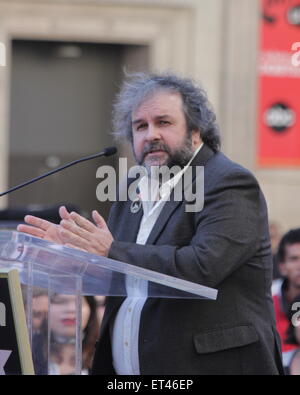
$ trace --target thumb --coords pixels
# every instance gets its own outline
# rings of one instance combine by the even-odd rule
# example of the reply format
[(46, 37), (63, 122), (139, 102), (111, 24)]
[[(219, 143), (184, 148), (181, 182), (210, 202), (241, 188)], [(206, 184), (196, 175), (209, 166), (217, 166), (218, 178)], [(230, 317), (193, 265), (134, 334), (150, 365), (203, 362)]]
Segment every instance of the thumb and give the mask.
[(62, 219), (69, 220), (70, 218), (69, 219), (70, 214), (67, 210), (65, 206), (61, 206), (59, 209), (59, 214), (61, 218)]
[(98, 227), (104, 230), (104, 229), (108, 229), (107, 225), (104, 219), (98, 212), (99, 211), (94, 210), (92, 213), (92, 217), (94, 221), (97, 226)]

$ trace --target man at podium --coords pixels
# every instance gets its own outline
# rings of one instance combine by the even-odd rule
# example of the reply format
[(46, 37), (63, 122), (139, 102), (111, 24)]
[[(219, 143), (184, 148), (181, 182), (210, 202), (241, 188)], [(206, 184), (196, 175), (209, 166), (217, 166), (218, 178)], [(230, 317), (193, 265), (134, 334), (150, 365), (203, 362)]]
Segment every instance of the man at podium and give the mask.
[[(113, 205), (107, 225), (97, 210), (92, 213), (93, 223), (74, 212), (69, 213), (63, 206), (60, 211), (62, 222), (57, 226), (34, 217), (26, 217), (27, 225), (19, 225), (19, 230), (49, 240), (218, 289), (218, 301), (147, 298), (147, 282), (141, 281), (133, 284), (139, 297), (109, 297), (93, 364), (93, 374), (143, 375), (210, 374), (281, 374), (280, 342), (276, 331), (271, 293), (272, 265), (266, 203), (256, 180), (250, 172), (232, 161), (220, 152), (220, 137), (215, 115), (203, 90), (192, 81), (172, 74), (151, 75), (137, 74), (124, 83), (114, 108), (114, 124), (115, 134), (130, 141), (137, 163), (145, 168), (147, 174), (139, 182), (137, 199), (117, 202)], [(179, 184), (193, 189), (195, 201), (193, 206), (184, 193), (181, 200), (174, 199)], [(169, 181), (163, 183), (161, 174), (175, 165), (179, 169)], [(197, 188), (203, 173), (196, 171), (204, 167), (203, 194)], [(188, 186), (184, 181), (187, 174), (192, 175)], [(160, 175), (152, 169), (162, 169)]]

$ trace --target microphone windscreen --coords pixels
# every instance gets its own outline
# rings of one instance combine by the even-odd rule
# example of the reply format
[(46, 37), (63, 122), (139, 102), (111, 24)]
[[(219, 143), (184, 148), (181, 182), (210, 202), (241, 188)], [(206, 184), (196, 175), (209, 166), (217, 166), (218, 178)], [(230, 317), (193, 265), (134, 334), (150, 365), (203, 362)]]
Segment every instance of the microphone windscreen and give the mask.
[(117, 148), (113, 146), (111, 147), (107, 147), (104, 152), (105, 157), (106, 156), (110, 156), (113, 155), (117, 153)]

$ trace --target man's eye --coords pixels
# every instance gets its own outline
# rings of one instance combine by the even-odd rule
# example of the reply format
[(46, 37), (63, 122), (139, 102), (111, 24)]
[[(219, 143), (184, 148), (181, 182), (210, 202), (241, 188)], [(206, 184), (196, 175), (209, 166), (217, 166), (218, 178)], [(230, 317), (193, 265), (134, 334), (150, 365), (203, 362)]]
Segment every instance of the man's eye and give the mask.
[(168, 125), (171, 123), (169, 121), (161, 120), (159, 123), (162, 125)]
[(140, 126), (139, 124), (136, 130), (142, 130), (148, 125), (144, 124), (140, 124)]

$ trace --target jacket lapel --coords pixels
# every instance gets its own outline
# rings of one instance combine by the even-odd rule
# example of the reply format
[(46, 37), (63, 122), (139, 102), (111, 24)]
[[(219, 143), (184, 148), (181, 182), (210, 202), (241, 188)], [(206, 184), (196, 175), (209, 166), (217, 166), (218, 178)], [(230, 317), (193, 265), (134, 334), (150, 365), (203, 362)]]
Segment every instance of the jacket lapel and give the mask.
[(131, 202), (129, 202), (127, 206), (127, 213), (125, 218), (124, 225), (120, 230), (118, 240), (121, 240), (127, 242), (136, 242), (137, 236), (139, 229), (141, 220), (143, 216), (143, 210), (141, 206), (141, 209), (136, 213), (132, 213), (131, 210)]

